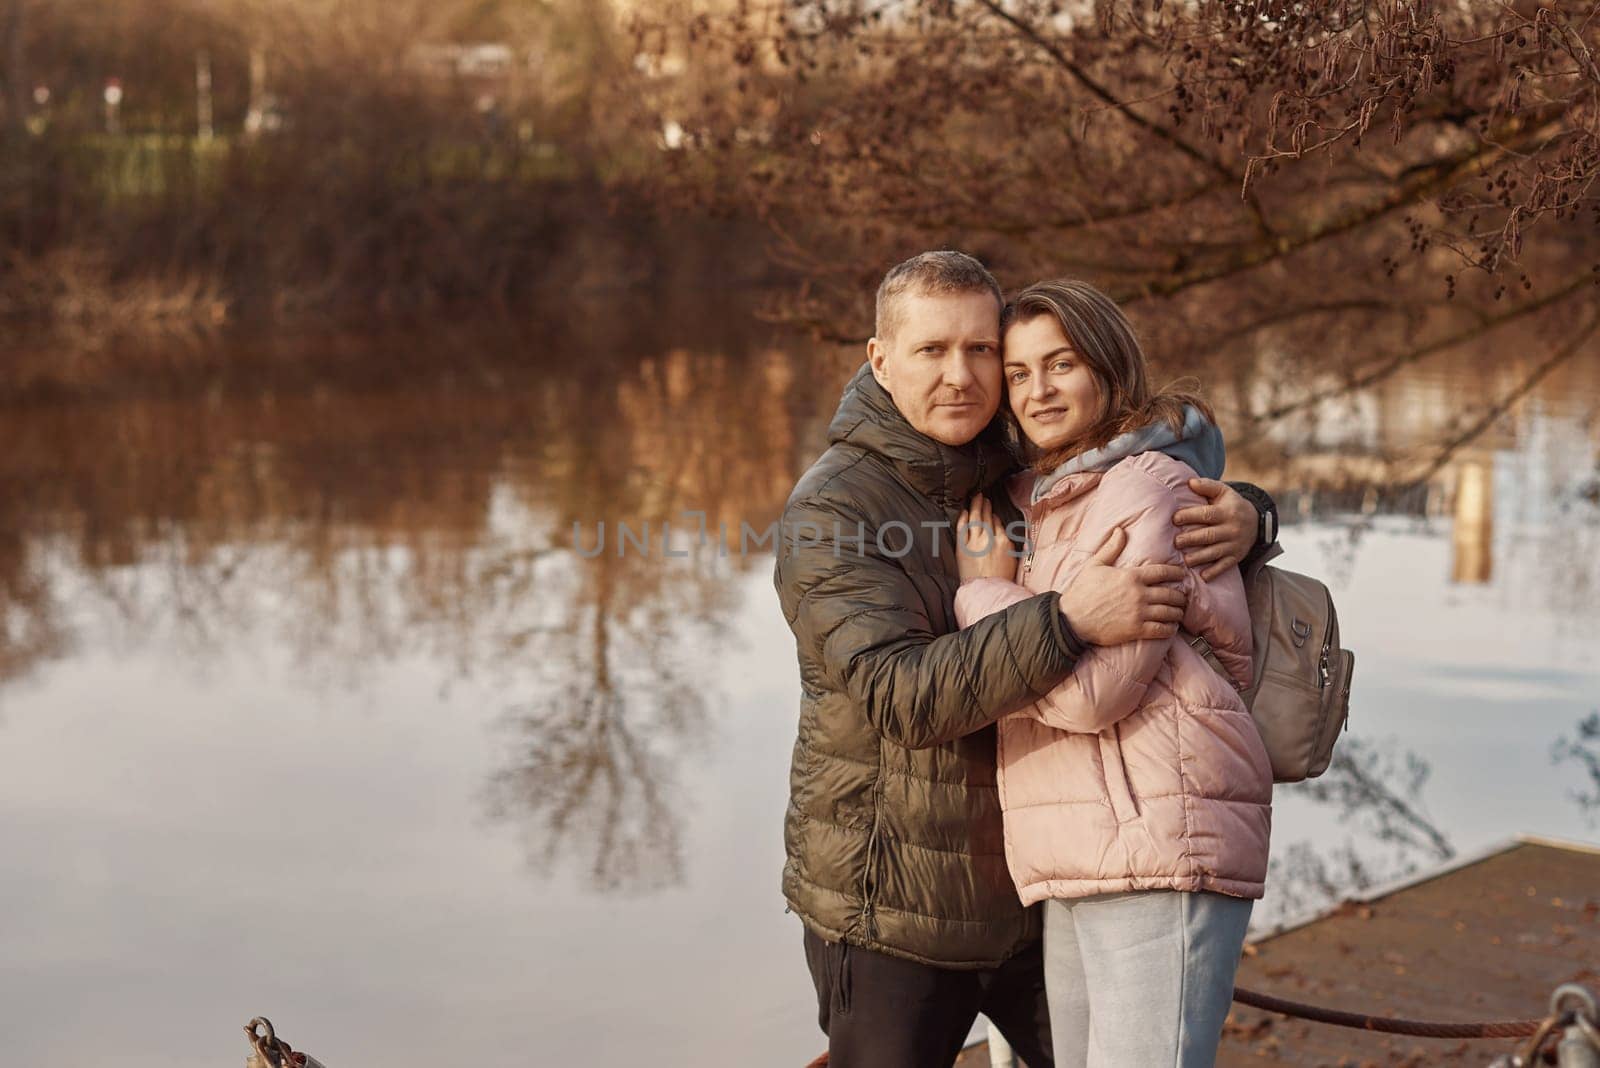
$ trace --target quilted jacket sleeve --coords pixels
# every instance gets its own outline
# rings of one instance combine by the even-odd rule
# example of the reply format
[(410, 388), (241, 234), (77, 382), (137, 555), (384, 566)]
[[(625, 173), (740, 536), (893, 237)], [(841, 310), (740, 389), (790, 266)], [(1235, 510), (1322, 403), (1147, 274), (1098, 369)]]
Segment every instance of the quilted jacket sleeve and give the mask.
[(1232, 569), (1208, 583), (1191, 569), (1185, 584), (1188, 600), (1182, 631), (1205, 638), (1232, 681), (1239, 687), (1248, 687), (1253, 680), (1253, 634), (1244, 582), (1239, 569)]
[(967, 580), (962, 583), (955, 598), (955, 608), (958, 625), (964, 628), (989, 615), (1021, 602), (1034, 595), (1031, 591), (1015, 582), (998, 578), (987, 577)]
[(1039, 698), (1073, 669), (1075, 658), (1061, 623), (1058, 593), (1031, 595), (956, 633), (937, 633), (920, 593), (900, 561), (874, 551), (874, 530), (868, 526), (864, 545), (853, 541), (859, 517), (835, 502), (813, 498), (790, 502), (781, 523), (774, 584), (801, 653), (819, 664), (826, 684), (846, 692), (874, 727), (893, 742), (911, 748), (929, 748), (973, 732)]
[[(1058, 730), (1098, 733), (1135, 711), (1175, 638), (1090, 647), (1070, 676), (1023, 712)], [(1079, 536), (1087, 545), (1097, 545), (1115, 526), (1125, 527), (1129, 540), (1115, 565), (1128, 567), (1156, 563), (1183, 564), (1173, 544), (1176, 531), (1171, 519), (1178, 509), (1191, 503), (1192, 492), (1175, 489), (1136, 463), (1124, 462), (1107, 473), (1093, 493)], [(1191, 571), (1186, 583), (1198, 581)]]

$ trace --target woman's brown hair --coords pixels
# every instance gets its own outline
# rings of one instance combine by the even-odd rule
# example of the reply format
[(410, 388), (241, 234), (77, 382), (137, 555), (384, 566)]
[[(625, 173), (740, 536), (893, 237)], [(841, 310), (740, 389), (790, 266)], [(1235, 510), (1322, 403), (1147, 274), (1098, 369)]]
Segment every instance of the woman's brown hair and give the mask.
[(1037, 471), (1050, 472), (1075, 455), (1106, 445), (1118, 435), (1161, 421), (1181, 433), (1188, 407), (1192, 405), (1214, 423), (1213, 409), (1199, 396), (1197, 380), (1181, 380), (1156, 393), (1150, 389), (1146, 358), (1129, 322), (1114, 301), (1086, 282), (1064, 279), (1035, 283), (1022, 291), (1002, 310), (1002, 334), (1012, 326), (1048, 314), (1056, 319), (1081, 362), (1091, 371), (1099, 387), (1102, 403), (1101, 417), (1078, 439), (1030, 456), (1030, 463)]

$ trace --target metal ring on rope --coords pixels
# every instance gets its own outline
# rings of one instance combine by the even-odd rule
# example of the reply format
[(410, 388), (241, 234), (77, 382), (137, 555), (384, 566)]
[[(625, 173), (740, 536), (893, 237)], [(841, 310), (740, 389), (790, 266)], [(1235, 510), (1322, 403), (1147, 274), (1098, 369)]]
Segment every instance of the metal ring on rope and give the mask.
[(245, 1026), (245, 1030), (250, 1039), (252, 1045), (259, 1050), (263, 1048), (275, 1051), (278, 1045), (273, 1026), (266, 1017), (255, 1017)]
[(264, 1017), (254, 1017), (244, 1028), (248, 1038), (261, 1063), (267, 1065), (295, 1066), (305, 1064), (307, 1058), (293, 1050), (286, 1042), (277, 1038), (271, 1021)]

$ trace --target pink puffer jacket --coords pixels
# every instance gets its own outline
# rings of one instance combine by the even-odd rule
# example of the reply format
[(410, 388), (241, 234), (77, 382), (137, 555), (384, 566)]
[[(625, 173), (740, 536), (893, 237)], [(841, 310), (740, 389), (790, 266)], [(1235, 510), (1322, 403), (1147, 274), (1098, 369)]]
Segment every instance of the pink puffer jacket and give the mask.
[[(1093, 648), (1065, 681), (1030, 708), (1000, 720), (998, 766), (1008, 865), (1024, 903), (1140, 889), (1208, 890), (1250, 899), (1262, 896), (1268, 858), (1272, 777), (1264, 746), (1236, 691), (1180, 637)], [(1130, 455), (1105, 471), (1068, 474), (1030, 505), (1033, 474), (1018, 475), (1009, 489), (1028, 519), (1035, 549), (1031, 560), (1022, 563), (1016, 583), (990, 578), (967, 581), (958, 592), (955, 609), (962, 626), (1041, 591), (1064, 590), (1113, 527), (1124, 526), (1130, 539), (1117, 564), (1181, 563), (1172, 516), (1182, 507), (1204, 502), (1186, 486), (1192, 468), (1158, 451)], [(1209, 584), (1189, 571), (1184, 629), (1204, 636), (1234, 678), (1245, 684), (1251, 675), (1251, 633), (1242, 580), (1236, 569)]]

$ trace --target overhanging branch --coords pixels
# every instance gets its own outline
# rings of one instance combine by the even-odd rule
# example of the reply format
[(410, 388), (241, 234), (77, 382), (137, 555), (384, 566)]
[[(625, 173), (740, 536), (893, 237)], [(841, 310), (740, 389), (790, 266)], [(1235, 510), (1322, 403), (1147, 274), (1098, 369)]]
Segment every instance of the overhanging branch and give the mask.
[(1251, 422), (1257, 426), (1277, 421), (1325, 402), (1356, 393), (1389, 377), (1401, 369), (1435, 354), (1475, 340), (1504, 325), (1555, 305), (1583, 289), (1594, 285), (1594, 274), (1586, 271), (1574, 276), (1559, 288), (1540, 298), (1518, 306), (1500, 315), (1487, 318), (1475, 325), (1425, 345), (1390, 358), (1372, 370), (1356, 376), (1332, 390), (1323, 391), (1253, 416)]

